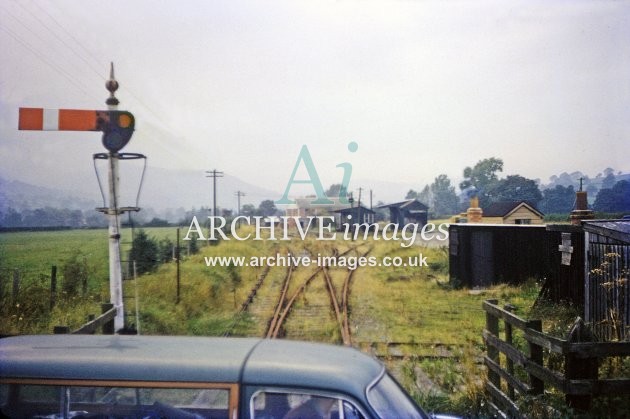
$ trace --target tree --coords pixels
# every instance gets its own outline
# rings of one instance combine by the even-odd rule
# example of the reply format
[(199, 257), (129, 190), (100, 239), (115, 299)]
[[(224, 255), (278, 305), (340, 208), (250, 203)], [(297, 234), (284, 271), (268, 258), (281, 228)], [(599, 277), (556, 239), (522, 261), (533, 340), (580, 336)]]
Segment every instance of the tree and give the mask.
[(80, 250), (75, 250), (65, 262), (61, 269), (63, 280), (62, 289), (66, 294), (68, 296), (76, 295), (80, 289), (84, 294), (87, 290), (87, 284), (89, 273), (88, 263), (85, 255)]
[(169, 226), (169, 224), (167, 220), (156, 217), (153, 217), (150, 221), (144, 224), (145, 226), (150, 227), (165, 227)]
[(494, 184), (487, 192), (491, 202), (510, 201), (518, 201), (522, 200), (530, 202), (536, 206), (543, 197), (535, 181), (519, 175), (510, 175)]
[(416, 199), (418, 196), (418, 192), (412, 189), (410, 189), (407, 193), (405, 197), (406, 200), (412, 199)]
[(338, 197), (342, 186), (341, 184), (332, 184), (329, 188), (325, 193), (325, 195), (329, 198), (331, 198)]
[(601, 189), (612, 189), (616, 183), (615, 176), (613, 173), (608, 173), (602, 182)]
[(257, 211), (254, 205), (250, 204), (244, 204), (241, 208), (241, 212), (240, 214), (244, 216), (252, 216), (256, 215)]
[(4, 227), (22, 227), (23, 225), (22, 214), (17, 211), (13, 208), (9, 207), (3, 215), (0, 225)]
[(543, 191), (543, 198), (540, 204), (540, 210), (547, 214), (560, 213), (569, 213), (573, 209), (576, 196), (575, 191), (572, 185), (566, 187), (561, 185), (557, 185), (553, 188), (548, 188)]
[(611, 189), (601, 189), (597, 195), (593, 206), (594, 210), (604, 212), (617, 212), (630, 211), (630, 182), (623, 180), (617, 182)]
[(433, 197), (430, 186), (429, 185), (425, 185), (425, 186), (421, 192), (417, 194), (417, 199), (421, 202), (429, 206), (430, 206), (433, 201)]
[(259, 208), (261, 215), (266, 217), (275, 215), (277, 211), (277, 209), (273, 200), (265, 200), (260, 203)]
[(451, 186), (451, 182), (446, 174), (442, 174), (435, 178), (434, 183), (430, 185), (430, 190), (433, 197), (433, 205), (432, 212), (437, 216), (451, 215), (458, 212), (458, 208), (459, 200), (455, 192), (455, 187)]
[(149, 237), (144, 230), (140, 229), (133, 240), (132, 245), (129, 255), (129, 259), (130, 263), (136, 262), (136, 271), (138, 275), (155, 270), (159, 264), (158, 255), (158, 245), (155, 240)]
[(503, 161), (500, 159), (492, 157), (480, 161), (473, 167), (465, 167), (463, 174), (464, 180), (459, 185), (461, 190), (464, 191), (472, 187), (476, 188), (480, 203), (482, 207), (488, 204), (489, 202), (487, 191), (495, 185), (498, 181), (497, 172), (502, 172), (503, 168)]
[[(171, 239), (166, 237), (159, 241), (158, 246), (158, 260), (163, 263), (167, 263), (173, 260), (174, 254), (174, 249), (175, 245)], [(192, 239), (195, 240), (195, 238)]]

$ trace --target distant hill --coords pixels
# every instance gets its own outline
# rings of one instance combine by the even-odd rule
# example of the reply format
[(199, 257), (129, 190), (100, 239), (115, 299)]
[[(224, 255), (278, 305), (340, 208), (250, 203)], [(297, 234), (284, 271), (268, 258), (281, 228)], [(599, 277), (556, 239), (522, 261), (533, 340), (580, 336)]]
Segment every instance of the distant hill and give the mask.
[(96, 201), (78, 196), (70, 191), (55, 189), (33, 185), (16, 180), (8, 180), (0, 177), (0, 211), (6, 211), (9, 207), (19, 211), (27, 209), (33, 209), (49, 207), (86, 210), (101, 206)]
[[(142, 186), (138, 206), (143, 209), (138, 215), (139, 219), (149, 220), (154, 217), (164, 218), (170, 221), (178, 221), (186, 211), (203, 207), (213, 207), (213, 182), (204, 171), (176, 170), (148, 167)], [(48, 207), (60, 209), (80, 210), (89, 215), (95, 208), (104, 206), (96, 179), (81, 179), (72, 184), (64, 183), (57, 179), (52, 179), (51, 184), (61, 184), (63, 187), (48, 187), (27, 183), (4, 175), (0, 180), (0, 212), (5, 213), (10, 207), (18, 212)], [(257, 207), (263, 200), (275, 200), (280, 198), (283, 191), (274, 191), (257, 186), (225, 173), (224, 176), (217, 179), (217, 206), (221, 209), (237, 209), (236, 191), (242, 192), (241, 205), (251, 204)], [(593, 178), (579, 171), (569, 173), (565, 172), (550, 177), (548, 183), (540, 182), (539, 186), (542, 190), (560, 185), (565, 186), (573, 185), (576, 191), (579, 187), (579, 178), (583, 178), (583, 187), (589, 194), (589, 201), (593, 202), (601, 188), (610, 187), (617, 181), (630, 179), (630, 173), (615, 172), (612, 168), (607, 168)], [(363, 188), (362, 201), (369, 206), (370, 189), (373, 191), (373, 203), (401, 201), (406, 193), (414, 185), (382, 180), (353, 179), (350, 186), (353, 189)], [(135, 206), (140, 178), (139, 171), (135, 170), (133, 174), (122, 172), (121, 177), (122, 181), (121, 206)], [(104, 194), (107, 193), (106, 177), (101, 179)]]
[[(142, 183), (138, 205), (142, 209), (141, 213), (147, 214), (176, 221), (177, 215), (193, 208), (212, 207), (213, 203), (212, 179), (206, 178), (204, 172), (171, 170), (149, 167)], [(39, 186), (12, 179), (0, 178), (0, 211), (5, 212), (9, 207), (17, 211), (30, 210), (48, 207), (64, 209), (78, 209), (84, 211), (94, 211), (95, 208), (104, 206), (98, 186), (98, 182), (93, 179), (80, 185), (68, 185), (68, 188), (54, 188)], [(219, 208), (236, 209), (238, 204), (235, 194), (238, 190), (246, 194), (241, 199), (241, 205), (248, 203), (258, 206), (264, 199), (278, 199), (281, 193), (264, 189), (243, 181), (233, 176), (226, 174), (217, 180), (217, 204)], [(135, 206), (140, 176), (130, 177), (123, 173), (121, 177), (124, 183), (121, 188), (121, 206)], [(107, 196), (107, 179), (101, 179), (104, 192)]]

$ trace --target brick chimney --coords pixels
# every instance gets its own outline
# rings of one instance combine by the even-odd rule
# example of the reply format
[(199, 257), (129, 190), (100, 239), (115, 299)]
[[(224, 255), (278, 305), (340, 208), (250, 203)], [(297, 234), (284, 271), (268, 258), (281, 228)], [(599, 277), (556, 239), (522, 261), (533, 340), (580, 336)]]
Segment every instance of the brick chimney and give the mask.
[(594, 212), (588, 209), (587, 192), (582, 190), (582, 178), (580, 178), (580, 188), (578, 192), (576, 192), (576, 198), (575, 209), (571, 212), (570, 216), (571, 224), (576, 225), (580, 225), (582, 220), (594, 219)]
[(482, 223), (483, 211), (479, 206), (479, 200), (477, 196), (470, 197), (470, 206), (467, 210), (467, 223)]

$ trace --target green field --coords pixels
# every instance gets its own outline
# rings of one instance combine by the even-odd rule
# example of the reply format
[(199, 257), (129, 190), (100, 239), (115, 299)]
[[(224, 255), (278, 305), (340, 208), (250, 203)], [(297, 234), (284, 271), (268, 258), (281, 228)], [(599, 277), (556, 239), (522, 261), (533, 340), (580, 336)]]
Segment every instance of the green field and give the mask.
[[(104, 229), (0, 233), (0, 313), (4, 318), (0, 328), (0, 334), (33, 333), (51, 333), (54, 326), (61, 325), (76, 327), (84, 322), (88, 314), (98, 314), (100, 310), (100, 303), (109, 301), (108, 244), (108, 231)], [(84, 261), (88, 271), (88, 292), (85, 296), (65, 295), (61, 290), (64, 284), (63, 267), (71, 260)], [(57, 306), (50, 311), (50, 278), (53, 265), (57, 267)], [(147, 232), (158, 239), (170, 236), (175, 242), (177, 228), (149, 228)], [(123, 252), (130, 247), (132, 233), (130, 229), (123, 229), (121, 244)], [(18, 278), (18, 297), (13, 296), (15, 278)]]
[[(60, 267), (71, 257), (78, 252), (87, 259), (88, 263), (94, 268), (93, 277), (94, 281), (107, 280), (108, 276), (108, 231), (104, 229), (87, 229), (85, 230), (73, 230), (30, 232), (18, 232), (0, 233), (0, 268), (3, 279), (10, 272), (18, 269), (20, 273), (27, 281), (40, 275), (50, 275), (52, 265)], [(169, 237), (175, 242), (176, 236), (176, 228), (171, 227), (144, 229), (148, 234), (158, 239)], [(130, 247), (132, 233), (130, 229), (122, 229), (121, 247), (123, 251)]]
[[(213, 246), (201, 245), (199, 254), (184, 257), (180, 267), (180, 300), (177, 304), (177, 276), (175, 263), (163, 263), (156, 271), (143, 275), (137, 281), (124, 281), (125, 296), (139, 296), (125, 301), (127, 312), (134, 314), (137, 305), (140, 317), (131, 316), (128, 320), (144, 334), (263, 336), (286, 271), (280, 267), (272, 267), (248, 310), (239, 314), (240, 308), (263, 271), (262, 267), (207, 267), (203, 257), (216, 256), (257, 256), (281, 254), (331, 254), (334, 247), (342, 251), (359, 244), (354, 254), (359, 255), (370, 249), (370, 255), (380, 259), (386, 256), (405, 258), (423, 253), (429, 265), (424, 267), (362, 267), (354, 273), (349, 303), (353, 345), (380, 358), (394, 371), (406, 388), (426, 405), (445, 403), (450, 410), (471, 409), (481, 396), (480, 380), (469, 380), (481, 374), (478, 360), (482, 350), (481, 333), (485, 317), (480, 305), (484, 299), (493, 298), (517, 306), (520, 313), (526, 317), (539, 289), (534, 283), (517, 288), (501, 286), (478, 293), (448, 287), (448, 255), (446, 249), (415, 246), (404, 248), (394, 241), (321, 241), (309, 236), (306, 240), (278, 241), (223, 241)], [(0, 274), (2, 297), (0, 334), (51, 333), (54, 326), (61, 325), (75, 329), (85, 322), (87, 315), (100, 313), (100, 303), (109, 300), (107, 230), (75, 230), (69, 231), (0, 234)], [(341, 343), (340, 335), (322, 277), (314, 279), (297, 301), (284, 328), (285, 338)], [(78, 256), (89, 269), (88, 293), (61, 293), (54, 308), (49, 307), (51, 265), (59, 266), (59, 283), (63, 285), (62, 266)], [(168, 238), (175, 243), (176, 228), (145, 229), (156, 240)], [(296, 270), (290, 293), (313, 272), (314, 268), (301, 267)], [(334, 286), (340, 291), (347, 269), (333, 267), (330, 272)], [(12, 295), (12, 282), (16, 270), (20, 278), (20, 288), (16, 300)], [(132, 233), (127, 229), (123, 233), (123, 248), (129, 248)], [(429, 386), (421, 384), (421, 376), (430, 379)]]

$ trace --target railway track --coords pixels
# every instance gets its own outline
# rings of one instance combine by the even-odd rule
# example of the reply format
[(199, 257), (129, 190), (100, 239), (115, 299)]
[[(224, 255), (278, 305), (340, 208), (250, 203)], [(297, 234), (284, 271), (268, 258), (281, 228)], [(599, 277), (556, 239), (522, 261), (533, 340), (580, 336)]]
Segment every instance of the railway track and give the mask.
[[(347, 269), (339, 298), (332, 276), (330, 268), (326, 266), (320, 266), (298, 285), (290, 295), (288, 291), (295, 271), (294, 266), (289, 266), (285, 275), (282, 288), (272, 317), (269, 321), (265, 336), (271, 339), (285, 336), (284, 326), (287, 319), (293, 310), (295, 301), (305, 293), (310, 283), (319, 277), (323, 277), (330, 302), (330, 307), (339, 329), (342, 343), (348, 346), (352, 346), (351, 330), (349, 322), (350, 313), (349, 300), (352, 278), (356, 270)], [(358, 246), (354, 246), (342, 252), (337, 248), (332, 249), (332, 256), (336, 258), (343, 257), (353, 251), (358, 252)], [(368, 250), (360, 256), (366, 256), (372, 249)]]
[[(273, 339), (287, 336), (307, 340), (319, 333), (329, 333), (336, 328), (339, 332), (340, 343), (347, 346), (354, 346), (384, 361), (402, 361), (410, 358), (419, 359), (458, 359), (461, 349), (456, 345), (442, 344), (434, 342), (391, 342), (353, 341), (350, 316), (352, 312), (350, 301), (353, 279), (357, 270), (335, 267), (319, 266), (309, 272), (304, 267), (291, 264), (285, 267), (266, 267), (258, 278), (236, 316), (232, 326), (225, 336), (229, 335), (236, 324), (244, 318), (251, 308), (250, 314), (263, 319), (267, 316), (267, 324), (263, 334), (264, 338)], [(342, 252), (339, 247), (329, 248), (328, 255), (338, 258), (346, 256), (353, 251), (357, 257), (366, 257), (373, 249), (359, 246), (353, 246)], [(310, 325), (302, 329), (296, 329), (295, 324), (304, 324), (304, 319)], [(309, 290), (309, 286), (321, 278), (316, 290)], [(299, 254), (292, 249), (285, 249), (288, 253)], [(312, 296), (307, 303), (307, 295)], [(323, 296), (322, 291), (326, 293), (327, 298)], [(295, 304), (301, 301), (306, 304)], [(313, 293), (319, 293), (316, 298)], [(334, 329), (331, 320), (335, 323)]]

